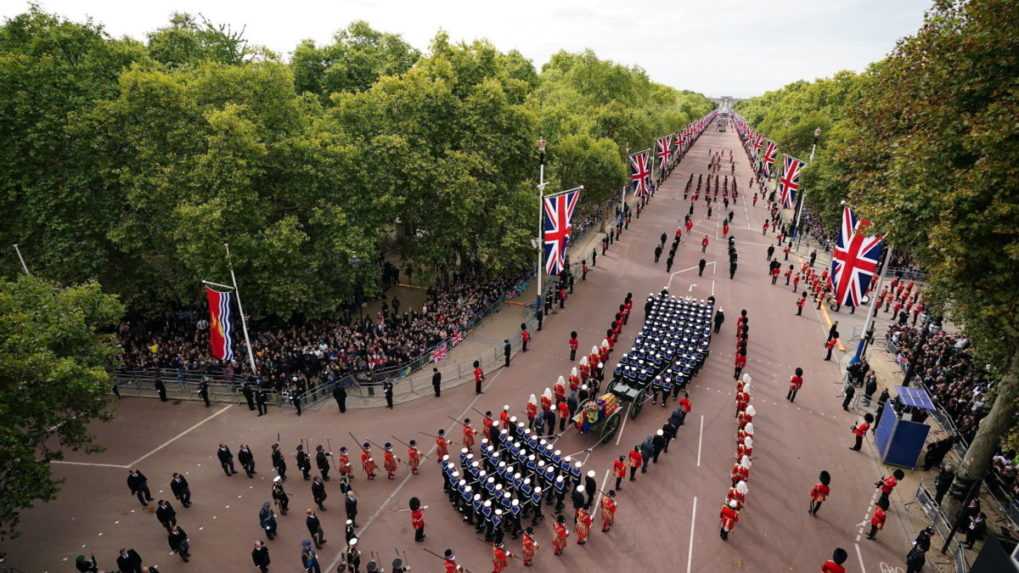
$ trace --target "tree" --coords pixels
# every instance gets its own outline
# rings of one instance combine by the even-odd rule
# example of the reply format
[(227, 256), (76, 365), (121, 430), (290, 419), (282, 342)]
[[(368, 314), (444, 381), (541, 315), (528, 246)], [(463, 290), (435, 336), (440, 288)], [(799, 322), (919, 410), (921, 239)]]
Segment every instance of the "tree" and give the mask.
[[(100, 274), (108, 262), (111, 250), (105, 235), (111, 204), (108, 197), (90, 191), (91, 174), (71, 132), (76, 115), (92, 108), (98, 102), (117, 94), (120, 71), (148, 59), (143, 45), (132, 40), (111, 40), (101, 26), (92, 22), (74, 23), (33, 8), (4, 22), (0, 29), (0, 104), (0, 164), (0, 209), (4, 214), (4, 224), (0, 226), (0, 245), (18, 243), (34, 271), (63, 282), (77, 282)], [(19, 272), (16, 262), (2, 256), (6, 277)]]
[(188, 13), (174, 13), (171, 18), (170, 25), (149, 34), (148, 41), (149, 54), (156, 60), (170, 67), (193, 65), (204, 62), (216, 62), (224, 64), (240, 64), (251, 52), (244, 37), (244, 31), (236, 32), (226, 25), (217, 25), (200, 16), (200, 21)]
[(312, 40), (304, 40), (296, 47), (292, 60), (297, 93), (310, 92), (326, 98), (334, 92), (347, 91), (366, 91), (382, 76), (399, 75), (409, 70), (420, 57), (419, 52), (402, 40), (399, 35), (380, 32), (373, 29), (366, 21), (356, 21), (335, 35), (333, 43), (318, 48)]
[(15, 280), (0, 279), (0, 442), (0, 539), (16, 535), (20, 511), (38, 502), (54, 500), (61, 483), (51, 476), (49, 461), (62, 459), (62, 449), (97, 451), (87, 427), (93, 420), (109, 419), (108, 400), (110, 380), (108, 372), (120, 350), (111, 332), (123, 314), (123, 307), (115, 297), (104, 294), (96, 282), (65, 288), (38, 278), (21, 276)]
[(1019, 156), (1019, 94), (1014, 85), (1019, 73), (1019, 37), (1010, 32), (1019, 26), (1019, 4), (1000, 0), (938, 0), (916, 35), (902, 40), (866, 87), (866, 97), (850, 113), (857, 130), (840, 157), (857, 172), (850, 189), (850, 198), (887, 233), (892, 244), (905, 244), (927, 271), (934, 300), (964, 329), (976, 348), (1001, 376), (989, 414), (983, 419), (957, 474), (957, 495), (947, 501), (948, 514), (954, 516), (967, 485), (982, 479), (990, 469), (992, 454), (1014, 419), (1016, 401), (1019, 396), (1019, 330), (1015, 318), (1019, 303), (1019, 191), (1019, 167), (1014, 159)]

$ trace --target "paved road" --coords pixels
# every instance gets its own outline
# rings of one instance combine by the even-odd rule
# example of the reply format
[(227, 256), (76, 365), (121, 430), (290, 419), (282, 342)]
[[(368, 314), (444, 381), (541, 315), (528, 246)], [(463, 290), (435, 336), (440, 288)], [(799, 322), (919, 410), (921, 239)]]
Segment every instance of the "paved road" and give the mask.
[[(299, 416), (277, 411), (258, 419), (243, 406), (207, 409), (196, 403), (173, 405), (142, 399), (122, 400), (116, 421), (95, 429), (106, 452), (91, 456), (74, 454), (54, 470), (67, 481), (59, 499), (25, 513), (23, 537), (7, 545), (8, 563), (25, 571), (68, 571), (75, 554), (95, 552), (102, 567), (111, 567), (117, 548), (131, 545), (162, 571), (205, 570), (248, 571), (250, 545), (258, 537), (257, 510), (268, 499), (272, 473), (267, 451), (278, 435), (290, 462), (291, 515), (280, 518), (280, 536), (269, 543), (275, 571), (299, 571), (299, 544), (306, 536), (302, 514), (312, 498), (291, 460), (297, 441), (353, 446), (347, 432), (378, 442), (415, 437), (428, 448), (431, 440), (415, 433), (445, 428), (458, 435), (450, 418), (478, 417), (473, 408), (496, 411), (507, 403), (520, 415), (529, 393), (540, 391), (569, 370), (567, 340), (570, 330), (579, 331), (582, 350), (597, 341), (628, 291), (635, 294), (634, 314), (619, 343), (628, 349), (643, 317), (643, 297), (670, 283), (673, 294), (706, 297), (713, 292), (728, 316), (705, 367), (690, 388), (694, 409), (668, 456), (620, 493), (617, 526), (608, 536), (596, 532), (586, 548), (571, 544), (562, 558), (552, 557), (548, 525), (540, 529), (536, 570), (601, 570), (609, 566), (651, 571), (816, 571), (837, 545), (850, 551), (849, 571), (884, 571), (882, 564), (900, 564), (909, 540), (897, 517), (908, 493), (896, 493), (888, 525), (876, 541), (858, 540), (858, 525), (868, 513), (875, 480), (881, 473), (870, 442), (862, 453), (849, 452), (851, 416), (839, 409), (837, 365), (823, 361), (824, 320), (813, 309), (796, 318), (792, 290), (769, 284), (765, 251), (773, 236), (762, 236), (763, 202), (752, 208), (746, 186), (750, 170), (733, 132), (704, 134), (653, 200), (651, 206), (599, 263), (562, 313), (534, 336), (533, 349), (490, 377), (483, 395), (474, 396), (472, 384), (396, 407), (397, 411), (362, 409), (339, 415), (330, 403)], [(489, 549), (456, 515), (442, 497), (439, 471), (428, 462), (420, 476), (365, 482), (361, 476), (354, 482), (361, 501), (362, 549), (380, 552), (388, 562), (394, 546), (406, 551), (417, 570), (438, 571), (441, 564), (421, 550), (455, 548), (462, 563), (477, 572), (489, 566)], [(681, 193), (688, 174), (705, 172), (709, 149), (733, 149), (741, 194), (733, 219), (741, 266), (733, 281), (728, 280), (724, 239), (720, 237), (721, 208), (708, 220), (702, 203), (696, 206), (694, 237), (684, 236), (672, 275), (653, 263), (653, 248), (662, 232), (671, 234), (689, 208)], [(718, 538), (718, 512), (736, 449), (732, 372), (735, 320), (741, 307), (751, 316), (748, 372), (754, 376), (753, 403), (757, 410), (754, 461), (744, 519), (727, 543)], [(155, 497), (172, 499), (167, 485), (171, 471), (186, 473), (195, 495), (192, 509), (177, 508), (179, 523), (191, 534), (193, 559), (187, 566), (169, 554), (161, 527), (128, 493), (124, 479), (132, 463), (149, 475)], [(584, 468), (597, 470), (600, 482), (614, 459), (663, 423), (667, 412), (648, 406), (637, 420), (628, 420), (617, 443), (595, 449)], [(242, 474), (226, 478), (213, 457), (218, 442), (250, 444), (256, 453), (259, 474), (251, 481)], [(328, 542), (320, 552), (323, 565), (332, 564), (342, 547), (343, 501), (333, 480), (323, 516)], [(821, 468), (833, 473), (832, 496), (815, 519), (807, 515), (808, 492)], [(416, 546), (405, 506), (412, 495), (427, 503), (428, 540)], [(806, 384), (794, 406), (784, 400), (787, 379), (796, 366), (804, 368)], [(696, 277), (702, 234), (712, 237), (706, 259), (720, 263)], [(569, 432), (558, 444), (565, 453), (585, 449), (592, 440)]]

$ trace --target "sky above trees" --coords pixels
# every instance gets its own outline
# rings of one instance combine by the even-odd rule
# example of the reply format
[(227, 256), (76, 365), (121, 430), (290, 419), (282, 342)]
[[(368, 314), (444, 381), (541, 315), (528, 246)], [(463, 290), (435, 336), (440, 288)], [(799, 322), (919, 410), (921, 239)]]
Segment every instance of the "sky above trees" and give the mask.
[[(835, 0), (817, 3), (803, 0), (680, 2), (607, 2), (599, 0), (518, 1), (480, 4), (464, 0), (425, 2), (406, 0), (346, 0), (342, 2), (291, 1), (284, 4), (243, 2), (239, 0), (150, 0), (142, 3), (122, 0), (42, 0), (41, 8), (78, 21), (89, 15), (104, 25), (111, 35), (143, 39), (147, 33), (163, 25), (174, 11), (200, 13), (211, 20), (244, 30), (247, 38), (288, 58), (302, 39), (323, 43), (355, 20), (366, 20), (375, 29), (395, 33), (419, 50), (425, 49), (438, 30), (445, 30), (454, 41), (488, 38), (499, 50), (518, 50), (540, 68), (555, 52), (592, 49), (599, 57), (646, 69), (653, 81), (710, 95), (753, 96), (796, 80), (823, 77), (843, 69), (862, 71), (868, 64), (885, 56), (894, 46), (897, 39), (917, 29), (930, 0)], [(28, 9), (29, 1), (18, 0), (0, 4), (0, 17), (9, 18)]]

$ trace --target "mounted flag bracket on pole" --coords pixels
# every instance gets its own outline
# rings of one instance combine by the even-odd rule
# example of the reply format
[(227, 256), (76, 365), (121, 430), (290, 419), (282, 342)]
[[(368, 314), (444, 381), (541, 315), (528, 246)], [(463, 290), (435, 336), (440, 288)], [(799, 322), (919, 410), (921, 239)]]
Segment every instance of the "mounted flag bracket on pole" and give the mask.
[(571, 219), (579, 201), (583, 185), (542, 198), (543, 232), (543, 241), (545, 269), (549, 275), (558, 275), (565, 267), (566, 253), (572, 231)]

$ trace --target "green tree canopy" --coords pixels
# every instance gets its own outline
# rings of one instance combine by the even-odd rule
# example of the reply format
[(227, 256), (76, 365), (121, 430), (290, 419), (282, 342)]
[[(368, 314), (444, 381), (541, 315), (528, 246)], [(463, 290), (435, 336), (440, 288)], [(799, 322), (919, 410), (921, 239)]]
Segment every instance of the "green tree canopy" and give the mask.
[(61, 458), (63, 448), (96, 450), (87, 427), (92, 420), (108, 418), (107, 402), (110, 386), (108, 370), (120, 351), (111, 331), (122, 316), (123, 307), (115, 297), (103, 293), (96, 282), (64, 288), (37, 278), (22, 276), (13, 281), (0, 278), (0, 439), (0, 540), (16, 532), (20, 511), (36, 502), (54, 500), (60, 483), (51, 476), (49, 461)]

